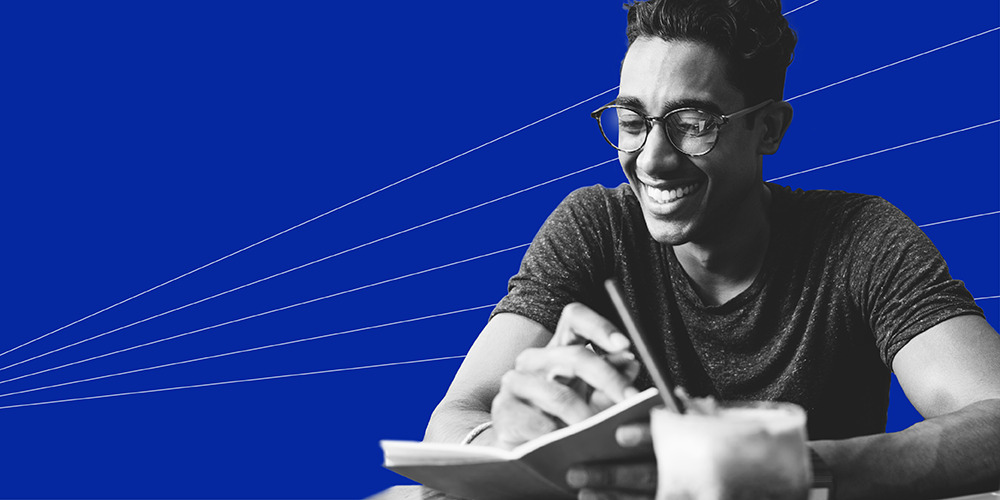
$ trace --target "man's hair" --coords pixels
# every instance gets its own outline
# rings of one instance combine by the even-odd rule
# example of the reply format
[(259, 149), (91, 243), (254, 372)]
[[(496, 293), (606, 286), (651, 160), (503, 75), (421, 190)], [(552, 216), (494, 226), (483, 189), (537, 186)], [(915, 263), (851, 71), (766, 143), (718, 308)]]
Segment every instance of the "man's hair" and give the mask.
[(682, 41), (701, 42), (713, 47), (728, 59), (727, 74), (729, 81), (742, 92), (747, 105), (754, 105), (767, 99), (782, 100), (786, 68), (790, 64), (797, 39), (781, 12), (780, 0), (650, 0), (626, 5), (628, 22), (627, 35), (630, 46), (637, 38), (656, 37), (669, 41)]

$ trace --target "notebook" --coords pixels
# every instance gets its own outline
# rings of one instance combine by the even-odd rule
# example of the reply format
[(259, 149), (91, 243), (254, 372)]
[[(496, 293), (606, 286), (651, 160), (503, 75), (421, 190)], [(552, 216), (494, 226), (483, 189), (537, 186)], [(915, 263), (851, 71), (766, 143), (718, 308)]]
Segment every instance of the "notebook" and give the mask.
[(380, 442), (385, 458), (385, 467), (422, 484), (447, 494), (479, 500), (494, 500), (514, 498), (575, 498), (575, 491), (566, 484), (565, 475), (570, 466), (585, 462), (614, 461), (653, 456), (650, 449), (629, 449), (618, 446), (614, 437), (617, 427), (628, 422), (648, 420), (650, 409), (663, 403), (656, 389), (650, 388), (584, 420), (527, 442), (511, 450), (461, 444), (384, 440)]

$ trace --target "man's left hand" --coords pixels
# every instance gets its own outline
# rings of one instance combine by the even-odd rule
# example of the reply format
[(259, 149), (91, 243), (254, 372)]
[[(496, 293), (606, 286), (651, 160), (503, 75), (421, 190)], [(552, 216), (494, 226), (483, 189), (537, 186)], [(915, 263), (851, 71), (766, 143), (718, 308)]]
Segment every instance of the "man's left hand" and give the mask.
[(643, 499), (654, 499), (657, 483), (657, 470), (652, 449), (652, 442), (648, 422), (626, 424), (617, 428), (616, 437), (619, 445), (626, 448), (646, 449), (649, 457), (647, 461), (606, 464), (589, 463), (576, 465), (568, 470), (566, 479), (569, 486), (580, 489), (577, 497), (581, 500), (614, 499), (622, 500)]

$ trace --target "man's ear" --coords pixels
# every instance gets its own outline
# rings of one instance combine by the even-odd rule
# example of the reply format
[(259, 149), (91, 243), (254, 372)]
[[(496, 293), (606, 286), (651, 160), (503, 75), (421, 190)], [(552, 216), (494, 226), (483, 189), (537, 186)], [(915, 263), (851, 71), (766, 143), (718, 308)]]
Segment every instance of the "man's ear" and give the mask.
[(778, 150), (781, 141), (792, 119), (793, 113), (791, 105), (785, 101), (781, 101), (770, 105), (761, 110), (761, 124), (764, 128), (764, 132), (758, 145), (757, 153), (765, 155), (774, 154)]

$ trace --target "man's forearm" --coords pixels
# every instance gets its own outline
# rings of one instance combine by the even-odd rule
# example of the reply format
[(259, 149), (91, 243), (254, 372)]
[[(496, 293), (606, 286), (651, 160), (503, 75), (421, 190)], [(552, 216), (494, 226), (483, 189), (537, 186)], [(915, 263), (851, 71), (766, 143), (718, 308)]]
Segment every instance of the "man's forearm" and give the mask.
[(834, 472), (837, 500), (869, 498), (937, 498), (986, 491), (1000, 487), (1000, 398), (973, 404), (955, 412), (920, 422), (903, 431), (835, 441), (815, 441), (810, 444)]
[[(425, 433), (424, 441), (460, 443), (475, 428), (479, 425), (490, 420), (491, 416), (489, 411), (462, 404), (456, 401), (450, 401), (442, 403), (434, 410)], [(492, 440), (493, 430), (488, 428), (474, 440), (474, 444), (489, 444)]]

